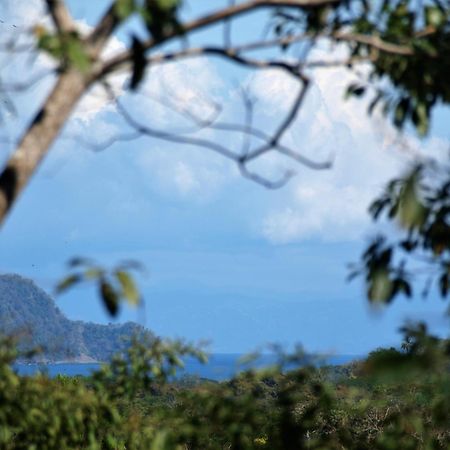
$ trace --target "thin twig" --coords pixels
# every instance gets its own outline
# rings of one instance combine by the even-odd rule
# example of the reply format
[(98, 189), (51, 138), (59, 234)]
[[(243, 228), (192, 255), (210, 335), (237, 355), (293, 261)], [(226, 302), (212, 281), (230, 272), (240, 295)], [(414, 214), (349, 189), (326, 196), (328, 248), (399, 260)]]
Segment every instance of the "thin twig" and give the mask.
[[(294, 7), (297, 8), (318, 8), (328, 5), (339, 4), (342, 0), (252, 0), (236, 4), (196, 19), (183, 25), (181, 35), (202, 29), (208, 26), (214, 25), (243, 14), (255, 11), (262, 8)], [(105, 62), (94, 77), (96, 79), (101, 79), (105, 75), (112, 72), (125, 65), (129, 64), (133, 57), (132, 51), (126, 50)], [(97, 27), (91, 35), (90, 41), (97, 43), (97, 41), (104, 42), (102, 37), (106, 35), (109, 37), (111, 30), (117, 25), (114, 20), (115, 14), (114, 9), (108, 11), (100, 23), (105, 25)], [(144, 50), (150, 50), (168, 41), (173, 38), (180, 36), (180, 30), (176, 29), (165, 35), (163, 39), (158, 40), (150, 39), (143, 43)]]
[(73, 134), (63, 134), (60, 138), (67, 140), (71, 140), (75, 141), (85, 147), (95, 152), (100, 152), (105, 150), (113, 145), (118, 142), (126, 142), (138, 139), (142, 137), (141, 133), (137, 132), (118, 134), (114, 136), (108, 138), (101, 142), (93, 142), (89, 140), (84, 136), (79, 133)]

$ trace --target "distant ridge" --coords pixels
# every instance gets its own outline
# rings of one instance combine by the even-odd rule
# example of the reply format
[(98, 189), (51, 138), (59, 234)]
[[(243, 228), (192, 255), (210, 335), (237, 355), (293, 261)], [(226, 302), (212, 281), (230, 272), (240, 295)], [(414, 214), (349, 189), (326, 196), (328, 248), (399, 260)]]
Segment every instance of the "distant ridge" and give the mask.
[(7, 335), (14, 335), (19, 337), (19, 348), (25, 350), (40, 347), (43, 351), (32, 358), (34, 362), (94, 362), (107, 361), (115, 353), (124, 350), (127, 345), (127, 339), (135, 334), (142, 335), (148, 332), (140, 325), (130, 322), (124, 324), (104, 325), (70, 320), (64, 316), (56, 306), (52, 298), (32, 281), (15, 274), (0, 275), (0, 334)]

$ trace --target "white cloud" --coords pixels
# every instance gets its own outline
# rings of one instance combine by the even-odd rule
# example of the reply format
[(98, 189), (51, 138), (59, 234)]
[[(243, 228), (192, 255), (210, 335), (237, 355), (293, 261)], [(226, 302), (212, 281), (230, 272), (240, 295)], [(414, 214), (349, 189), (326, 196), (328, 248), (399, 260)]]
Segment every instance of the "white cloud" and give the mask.
[[(95, 84), (85, 96), (83, 97), (73, 113), (72, 118), (80, 121), (88, 126), (95, 118), (98, 123), (100, 113), (116, 110), (103, 86)], [(126, 45), (116, 37), (112, 35), (106, 46), (102, 53), (102, 59), (104, 60), (126, 49)], [(124, 87), (127, 76), (125, 72), (108, 76), (108, 82), (115, 93), (118, 97), (124, 93)], [(87, 34), (92, 28), (84, 22), (77, 22), (84, 35)]]
[[(328, 69), (314, 72), (314, 82), (297, 120), (284, 141), (304, 155), (316, 160), (322, 160), (333, 154), (334, 163), (331, 170), (324, 172), (303, 169), (286, 191), (286, 196), (276, 205), (271, 205), (262, 218), (261, 233), (270, 241), (276, 243), (296, 242), (309, 238), (319, 238), (327, 240), (350, 240), (359, 239), (367, 232), (370, 221), (367, 212), (367, 207), (388, 180), (402, 171), (417, 157), (442, 154), (449, 144), (437, 139), (431, 139), (424, 143), (409, 135), (400, 136), (391, 124), (376, 115), (370, 119), (367, 114), (367, 102), (359, 100), (343, 101), (343, 91), (355, 75), (344, 69)], [(279, 95), (284, 98), (292, 98), (293, 84), (285, 75), (265, 73), (263, 82), (256, 83), (256, 93), (266, 107), (275, 109), (279, 115), (286, 111), (287, 101), (278, 101), (273, 95)]]
[(176, 165), (174, 169), (174, 181), (178, 189), (181, 194), (186, 194), (192, 191), (197, 188), (198, 190), (199, 183), (192, 170), (185, 162), (179, 161)]
[(360, 191), (357, 186), (350, 185), (338, 187), (318, 182), (312, 186), (304, 187), (301, 183), (297, 184), (291, 199), (291, 205), (267, 215), (263, 224), (263, 233), (271, 242), (282, 243), (296, 241), (307, 238), (320, 236), (325, 239), (338, 240), (360, 236), (362, 227), (367, 225), (365, 212), (372, 195), (366, 190)]
[[(368, 118), (365, 102), (359, 100), (343, 101), (343, 90), (355, 76), (344, 69), (322, 69), (314, 72), (312, 85), (296, 122), (284, 139), (285, 144), (314, 160), (321, 161), (333, 156), (334, 167), (325, 173), (304, 168), (284, 158), (267, 155), (256, 164), (259, 170), (268, 175), (278, 175), (283, 167), (298, 168), (299, 174), (276, 198), (276, 204), (268, 201), (256, 212), (249, 209), (248, 214), (259, 219), (259, 232), (272, 242), (293, 242), (312, 237), (331, 239), (358, 239), (367, 229), (368, 219), (366, 211), (368, 203), (379, 192), (386, 180), (398, 173), (410, 161), (422, 153), (423, 144), (411, 136), (402, 138), (404, 146), (398, 145), (398, 133), (380, 117)], [(223, 115), (239, 121), (242, 110), (238, 95), (227, 87), (231, 77), (229, 73), (224, 75), (209, 59), (202, 59), (152, 66), (138, 94), (125, 93), (123, 88), (128, 77), (124, 72), (111, 80), (115, 90), (136, 118), (142, 123), (172, 131), (189, 129), (193, 124), (178, 114), (188, 108), (197, 116), (206, 119), (218, 111), (218, 103), (224, 108)], [(154, 191), (188, 201), (209, 201), (237, 176), (235, 167), (229, 161), (206, 150), (155, 141), (141, 140), (132, 146), (125, 162), (136, 168), (136, 178)], [(292, 103), (298, 84), (290, 77), (274, 70), (256, 72), (250, 79), (245, 80), (258, 101), (255, 106), (255, 118), (267, 133), (274, 128)], [(109, 115), (115, 109), (101, 88), (95, 86), (79, 104), (67, 132), (100, 142), (124, 130), (123, 126)], [(42, 2), (38, 0), (7, 2), (11, 20), (21, 20), (27, 27), (43, 15)], [(201, 134), (230, 148), (241, 143), (236, 137), (205, 129)], [(124, 44), (114, 37), (105, 51), (104, 58), (124, 49)], [(79, 149), (59, 144), (59, 157), (66, 158), (80, 155)], [(442, 141), (430, 139), (425, 146), (437, 155), (445, 145)], [(173, 108), (166, 108), (148, 95), (170, 102)], [(323, 49), (310, 56), (319, 57), (324, 55)], [(79, 24), (86, 33), (88, 26), (84, 23)], [(139, 200), (127, 197), (127, 202)], [(267, 195), (262, 188), (261, 195)]]
[[(377, 115), (371, 118), (367, 117), (367, 103), (359, 100), (343, 101), (343, 91), (355, 75), (343, 68), (315, 71), (312, 86), (296, 122), (284, 139), (285, 143), (311, 159), (322, 161), (332, 157), (335, 162), (331, 170), (323, 172), (303, 168), (290, 161), (271, 154), (257, 162), (256, 167), (268, 176), (279, 174), (283, 167), (297, 167), (300, 173), (277, 198), (279, 203), (273, 205), (269, 201), (259, 213), (261, 234), (273, 243), (294, 242), (309, 238), (340, 240), (358, 239), (365, 234), (369, 224), (367, 206), (389, 179), (400, 171), (422, 151), (423, 144), (409, 135), (401, 138), (390, 124)], [(142, 87), (142, 93), (135, 95), (125, 94), (122, 100), (140, 122), (172, 131), (185, 128), (189, 123), (176, 112), (190, 107), (199, 117), (206, 118), (213, 112), (215, 102), (232, 110), (240, 100), (224, 87), (226, 83), (209, 60), (202, 60), (174, 63), (152, 68)], [(188, 201), (210, 201), (236, 174), (235, 168), (221, 157), (212, 156), (209, 151), (151, 140), (151, 149), (141, 143), (132, 158), (141, 181), (161, 195), (167, 195)], [(257, 72), (251, 81), (251, 90), (258, 99), (256, 106), (258, 120), (267, 131), (275, 126), (292, 102), (297, 83), (280, 71)], [(101, 122), (100, 107), (93, 105), (92, 126), (97, 137), (114, 134), (116, 125)], [(231, 146), (238, 141), (223, 141), (221, 134), (207, 130), (202, 135)], [(175, 110), (161, 106), (150, 98), (149, 94), (170, 101)], [(433, 149), (443, 146), (441, 141), (429, 140), (427, 147)], [(123, 77), (120, 86), (125, 82)]]
[(170, 146), (161, 146), (149, 148), (142, 147), (137, 153), (135, 164), (140, 182), (145, 184), (149, 188), (158, 192), (162, 195), (199, 202), (210, 201), (235, 175), (230, 163), (221, 157), (201, 150), (197, 148), (184, 148), (180, 147), (175, 151), (171, 151)]
[[(129, 77), (126, 70), (108, 79), (117, 96), (130, 108), (130, 112), (143, 124), (173, 132), (179, 129), (194, 128), (192, 123), (179, 113), (187, 108), (201, 119), (207, 119), (217, 112), (217, 106), (214, 99), (224, 86), (213, 65), (206, 58), (197, 60), (155, 65), (150, 68), (138, 94), (130, 94), (124, 89)], [(128, 155), (128, 162), (137, 169), (139, 177), (147, 180), (150, 167), (155, 176), (150, 178), (156, 184), (159, 191), (184, 198), (209, 198), (223, 182), (226, 162), (219, 158), (213, 160), (201, 157), (198, 150), (171, 151), (175, 144), (165, 147), (163, 142), (155, 148), (155, 141), (151, 141), (153, 150), (147, 151), (147, 141), (132, 146), (144, 149), (140, 157), (137, 151)], [(95, 85), (80, 101), (64, 131), (65, 137), (76, 137), (72, 142), (62, 138), (56, 145), (44, 167), (43, 174), (52, 174), (67, 166), (68, 161), (86, 163), (91, 160), (88, 150), (82, 152), (81, 139), (94, 144), (101, 143), (120, 133), (128, 131), (117, 117), (113, 119), (111, 113), (115, 113), (115, 107), (102, 87)], [(40, 0), (18, 0), (14, 2), (1, 2), (0, 9), (3, 18), (9, 18), (6, 24), (0, 24), (1, 37), (6, 39), (9, 35), (9, 23), (26, 28), (27, 39), (31, 39), (29, 32), (37, 22), (51, 28), (51, 23), (45, 9), (45, 3)], [(11, 118), (11, 128), (16, 131), (25, 127), (35, 108), (45, 100), (55, 79), (49, 77), (46, 83), (29, 92), (21, 101), (21, 111), (18, 119)], [(18, 70), (22, 57), (15, 53), (10, 72), (2, 71), (2, 83), (7, 75), (16, 82), (18, 71), (24, 79), (32, 75), (29, 70)], [(101, 57), (105, 59), (125, 49), (125, 44), (113, 36)], [(50, 57), (40, 57), (32, 67), (33, 73), (54, 66)], [(76, 23), (85, 36), (92, 28), (83, 20)], [(170, 102), (171, 108), (164, 107), (149, 96)], [(29, 62), (24, 61), (24, 67), (30, 68)], [(24, 123), (18, 127), (18, 120)]]
[(210, 120), (218, 111), (218, 104), (221, 99), (222, 81), (213, 64), (205, 58), (200, 58), (195, 60), (172, 62), (151, 66), (147, 69), (147, 74), (137, 93), (133, 94), (126, 94), (123, 99), (127, 106), (139, 120), (152, 126), (164, 127), (169, 130), (181, 129), (186, 131), (195, 129), (195, 123), (183, 114), (186, 111), (200, 120)]
[(15, 0), (13, 1), (3, 1), (0, 5), (0, 12), (2, 15), (2, 19), (5, 19), (6, 26), (14, 24), (18, 28), (34, 26), (37, 22), (42, 21), (42, 19), (45, 15), (45, 5), (43, 1), (39, 0)]

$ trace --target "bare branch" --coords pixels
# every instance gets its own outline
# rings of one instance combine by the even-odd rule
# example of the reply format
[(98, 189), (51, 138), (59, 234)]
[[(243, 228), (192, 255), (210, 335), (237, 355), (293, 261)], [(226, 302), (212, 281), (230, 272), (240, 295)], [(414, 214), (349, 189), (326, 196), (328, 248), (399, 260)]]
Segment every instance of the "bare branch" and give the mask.
[(120, 19), (116, 11), (116, 3), (114, 0), (111, 5), (105, 13), (87, 39), (88, 43), (93, 55), (98, 55), (101, 51), (108, 40), (120, 22)]
[(114, 136), (108, 138), (101, 142), (93, 142), (89, 140), (84, 136), (78, 133), (73, 135), (65, 134), (60, 137), (63, 139), (72, 140), (91, 150), (95, 152), (100, 152), (105, 150), (113, 145), (118, 142), (126, 142), (136, 140), (143, 136), (141, 133), (136, 131), (137, 132), (118, 134)]
[(220, 104), (213, 103), (213, 105), (215, 112), (212, 117), (205, 119), (197, 115), (191, 110), (187, 108), (172, 104), (171, 102), (153, 95), (150, 93), (146, 92), (146, 97), (147, 97), (173, 112), (180, 115), (194, 124), (195, 128), (187, 130), (179, 130), (174, 132), (178, 134), (188, 134), (199, 131), (206, 128), (217, 130), (246, 134), (254, 137), (265, 142), (270, 142), (270, 136), (262, 131), (249, 125), (241, 125), (241, 124), (218, 121), (219, 114), (221, 113), (222, 108)]
[(415, 53), (412, 47), (403, 45), (399, 45), (384, 41), (377, 36), (371, 36), (362, 34), (352, 33), (340, 33), (338, 32), (331, 35), (337, 40), (342, 40), (340, 41), (354, 42), (367, 45), (383, 52), (388, 53), (406, 56), (411, 56)]
[(286, 156), (303, 165), (316, 170), (324, 170), (332, 168), (332, 161), (328, 160), (323, 162), (315, 162), (310, 160), (306, 158), (302, 155), (294, 151), (286, 146), (281, 144), (276, 144), (276, 148), (278, 152)]
[(86, 90), (86, 80), (78, 71), (68, 71), (60, 76), (52, 91), (20, 141), (14, 153), (9, 159), (0, 176), (0, 223), (3, 221), (19, 195), (29, 181), (67, 120), (79, 99)]
[[(262, 130), (252, 126), (252, 114), (253, 104), (247, 93), (244, 99), (244, 106), (246, 110), (246, 120), (244, 125), (235, 123), (223, 122), (216, 121), (217, 117), (209, 119), (203, 119), (195, 115), (193, 111), (185, 108), (179, 108), (171, 104), (153, 96), (151, 98), (170, 110), (183, 116), (191, 121), (196, 125), (195, 129), (174, 132), (181, 135), (187, 133), (197, 132), (206, 128), (214, 130), (233, 132), (242, 134), (244, 138), (241, 157), (249, 154), (249, 145), (251, 136), (263, 141), (265, 145), (261, 154), (268, 150), (272, 137)], [(330, 168), (333, 163), (329, 160), (319, 162), (313, 161), (305, 157), (282, 143), (278, 142), (273, 147), (273, 149), (295, 161), (296, 162), (316, 170), (321, 170)]]
[(291, 124), (295, 118), (302, 103), (306, 95), (309, 85), (309, 79), (307, 78), (299, 72), (298, 75), (301, 80), (302, 84), (301, 88), (292, 108), (289, 113), (281, 124), (276, 132), (273, 136), (272, 141), (271, 140), (272, 145), (277, 145), (283, 135)]
[[(75, 69), (60, 73), (55, 86), (37, 115), (23, 135), (14, 153), (9, 159), (0, 175), (0, 223), (5, 218), (20, 193), (27, 184), (63, 127), (78, 101), (95, 81), (103, 80), (110, 73), (130, 63), (133, 57), (133, 52), (131, 48), (103, 63), (97, 57), (121, 21), (116, 12), (116, 2), (112, 2), (110, 7), (89, 36), (83, 43), (94, 63), (88, 73), (84, 74)], [(159, 40), (150, 39), (143, 43), (143, 50), (150, 50), (184, 33), (185, 35), (212, 25), (216, 25), (237, 16), (263, 8), (289, 7), (296, 8), (314, 8), (338, 4), (343, 0), (248, 0), (216, 11), (184, 24), (182, 30), (178, 29), (168, 32)], [(181, 136), (144, 125), (135, 120), (116, 98), (116, 104), (121, 115), (131, 128), (143, 134), (173, 142), (198, 146), (210, 149), (236, 162), (244, 175), (268, 187), (278, 186), (290, 177), (290, 173), (285, 174), (282, 181), (272, 182), (247, 170), (246, 165), (253, 157), (251, 151), (243, 158), (221, 144), (193, 136)], [(224, 49), (202, 49), (205, 54), (215, 54), (247, 67), (258, 68), (276, 67), (284, 70), (301, 79), (301, 74), (295, 72), (299, 68), (287, 62), (248, 58), (239, 53)], [(46, 0), (47, 6), (57, 29), (61, 32), (70, 31), (75, 28), (62, 0)], [(280, 139), (294, 118), (302, 99), (300, 98), (278, 129), (273, 139), (268, 143), (264, 143), (257, 151), (261, 154), (276, 149), (280, 146)], [(244, 129), (247, 134), (254, 132), (248, 124)], [(310, 163), (305, 157), (305, 164), (316, 168), (316, 163)], [(185, 50), (187, 56), (190, 51)]]
[[(231, 27), (232, 25), (231, 18), (228, 18), (224, 20), (224, 31), (223, 29), (224, 37), (224, 47), (228, 48), (232, 45), (231, 42)], [(235, 0), (229, 0), (228, 5), (229, 3), (229, 7), (233, 7), (235, 4)]]
[[(187, 23), (182, 26), (182, 31), (184, 34), (199, 30), (208, 26), (223, 22), (230, 19), (246, 13), (255, 11), (262, 8), (290, 7), (305, 8), (316, 8), (323, 7), (327, 5), (338, 5), (343, 0), (252, 0), (246, 2), (235, 4), (199, 18)], [(127, 50), (112, 58), (104, 64), (95, 77), (96, 79), (100, 78), (104, 75), (110, 73), (127, 64), (132, 60), (132, 52)], [(98, 27), (94, 31), (91, 36), (91, 42), (94, 42), (97, 35), (101, 36), (105, 35), (109, 36), (117, 23), (113, 21), (115, 16), (114, 9), (110, 9), (104, 18), (109, 27), (104, 27), (105, 31), (101, 33), (102, 27)], [(143, 49), (148, 50), (179, 35), (180, 30), (175, 30), (163, 36), (165, 37), (161, 40), (150, 39), (143, 44)]]
[(221, 105), (215, 104), (217, 103), (212, 103), (211, 107), (214, 111), (210, 118), (205, 119), (200, 117), (191, 110), (183, 106), (180, 106), (173, 103), (168, 99), (156, 96), (150, 93), (146, 92), (146, 96), (160, 105), (181, 116), (188, 120), (194, 124), (194, 128), (189, 129), (177, 130), (176, 133), (181, 134), (189, 134), (195, 132), (197, 132), (202, 129), (212, 127), (215, 123), (222, 110)]
[[(242, 64), (242, 53), (274, 47), (278, 47), (310, 39), (324, 38), (333, 39), (337, 41), (354, 42), (367, 45), (373, 49), (388, 53), (406, 56), (412, 56), (414, 52), (413, 48), (409, 46), (396, 44), (385, 41), (376, 36), (343, 32), (328, 33), (320, 34), (303, 33), (295, 35), (268, 40), (257, 41), (242, 45), (233, 47), (209, 47), (187, 48), (177, 52), (168, 52), (148, 58), (148, 63), (153, 64), (185, 58), (206, 55), (214, 55), (226, 57), (235, 60), (235, 62)], [(102, 79), (105, 75), (131, 64), (131, 58), (122, 58), (123, 54), (106, 61), (94, 76), (94, 79)], [(320, 61), (304, 62), (302, 67), (329, 67), (345, 65), (351, 63), (370, 61), (376, 61), (377, 55), (372, 53), (365, 58), (358, 57), (346, 60), (328, 61)], [(264, 62), (261, 60), (253, 60), (246, 58), (245, 64), (257, 67), (279, 66), (286, 63), (282, 61), (274, 62)]]
[(267, 143), (246, 154), (241, 157), (241, 162), (245, 164), (254, 159), (273, 149), (303, 165), (316, 170), (322, 170), (331, 168), (331, 161), (317, 162), (312, 160), (296, 152), (284, 145), (280, 143), (283, 136), (295, 119), (306, 95), (309, 85), (309, 81), (304, 75), (299, 72), (298, 75), (302, 84), (299, 90), (299, 92), (293, 104), (288, 113), (275, 132), (270, 138), (268, 137)]
[(255, 182), (261, 185), (266, 188), (274, 190), (278, 189), (282, 187), (287, 184), (290, 179), (295, 176), (295, 172), (288, 170), (278, 179), (273, 181), (266, 178), (256, 173), (249, 171), (245, 164), (239, 164), (240, 172), (242, 176)]
[[(211, 123), (197, 117), (189, 110), (178, 110), (178, 108), (172, 108), (177, 112), (186, 116), (199, 125), (204, 125), (212, 129), (218, 129), (241, 132), (244, 136), (244, 146), (240, 155), (217, 143), (201, 138), (191, 137), (153, 128), (138, 122), (115, 96), (110, 86), (106, 82), (104, 85), (110, 97), (115, 103), (119, 112), (127, 124), (138, 132), (152, 137), (174, 142), (203, 147), (214, 151), (234, 161), (238, 166), (242, 175), (268, 188), (274, 189), (283, 186), (295, 174), (291, 171), (287, 171), (280, 179), (273, 181), (249, 170), (247, 164), (259, 156), (274, 150), (302, 164), (314, 169), (325, 169), (330, 167), (330, 162), (318, 163), (303, 156), (281, 144), (280, 140), (294, 120), (303, 101), (308, 88), (309, 80), (294, 67), (284, 62), (280, 64), (273, 63), (275, 67), (286, 70), (301, 83), (298, 95), (288, 113), (276, 130), (274, 134), (270, 136), (259, 130), (254, 129), (251, 125), (252, 113), (252, 104), (248, 98), (243, 98), (247, 113), (245, 125), (241, 125), (222, 123)], [(250, 134), (264, 140), (264, 144), (251, 152), (248, 151)], [(239, 57), (239, 63), (265, 69), (266, 65), (254, 59), (249, 60)], [(229, 56), (227, 51), (223, 49), (216, 54)], [(235, 61), (235, 55), (229, 58)], [(171, 107), (170, 103), (164, 106)], [(269, 67), (273, 66), (268, 61)], [(186, 49), (185, 53), (190, 51)]]
[(116, 97), (111, 87), (106, 83), (103, 84), (110, 98), (115, 104), (119, 113), (130, 127), (143, 134), (152, 137), (172, 142), (180, 143), (207, 148), (230, 159), (236, 160), (236, 155), (225, 147), (212, 141), (204, 139), (181, 135), (181, 136), (173, 133), (151, 127), (143, 124), (138, 121), (131, 115), (120, 101)]
[(67, 33), (75, 30), (76, 28), (75, 24), (63, 0), (46, 0), (47, 7), (48, 11), (52, 18), (54, 24), (58, 32), (63, 33)]
[(219, 56), (233, 61), (237, 63), (248, 67), (261, 69), (270, 68), (280, 68), (286, 70), (291, 73), (295, 72), (298, 68), (298, 64), (291, 64), (283, 60), (272, 60), (256, 59), (242, 56), (239, 52), (240, 51), (233, 48), (229, 49), (218, 47), (199, 47), (173, 52), (168, 52), (163, 54), (148, 58), (148, 64), (156, 64), (164, 62), (206, 55)]
[(251, 142), (251, 138), (252, 134), (251, 134), (253, 118), (253, 110), (254, 102), (250, 97), (248, 92), (243, 89), (242, 92), (242, 98), (244, 106), (245, 112), (245, 125), (243, 131), (243, 137), (242, 152), (241, 150), (242, 155), (246, 155), (249, 153)]

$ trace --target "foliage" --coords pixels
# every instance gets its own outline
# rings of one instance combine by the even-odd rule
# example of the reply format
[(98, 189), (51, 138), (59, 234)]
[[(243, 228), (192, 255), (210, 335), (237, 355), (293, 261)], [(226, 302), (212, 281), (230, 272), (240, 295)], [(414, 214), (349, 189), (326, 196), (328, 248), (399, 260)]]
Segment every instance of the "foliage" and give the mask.
[[(202, 381), (185, 383), (172, 377), (186, 356), (203, 359), (204, 355), (194, 347), (181, 342), (154, 340), (148, 342), (138, 341), (123, 354), (116, 357), (91, 377), (57, 377), (50, 379), (45, 376), (19, 377), (11, 366), (18, 353), (10, 340), (2, 340), (0, 351), (0, 447), (6, 449), (142, 449), (284, 449), (447, 449), (450, 442), (450, 410), (449, 344), (430, 336), (423, 327), (407, 332), (405, 337), (413, 343), (405, 350), (380, 350), (370, 355), (366, 361), (345, 367), (302, 367), (287, 371), (281, 364), (261, 370), (249, 370), (225, 382), (217, 383)], [(409, 369), (414, 369), (414, 377), (396, 377), (397, 366), (392, 371), (392, 362), (403, 364), (407, 357)], [(429, 358), (431, 353), (441, 369), (430, 371), (430, 365), (422, 366), (421, 358)], [(287, 358), (291, 363), (298, 357)]]
[[(450, 442), (450, 422), (449, 343), (428, 334), (424, 325), (406, 328), (403, 349), (381, 349), (370, 355), (364, 363), (337, 371), (307, 367), (287, 370), (283, 364), (263, 371), (249, 371), (225, 383), (199, 383), (187, 387), (173, 380), (186, 354), (203, 359), (203, 354), (190, 345), (153, 339), (147, 342), (137, 341), (89, 379), (38, 376), (19, 377), (11, 365), (22, 354), (7, 340), (0, 345), (0, 447), (7, 449), (208, 449), (226, 448), (241, 449), (446, 449)], [(349, 58), (345, 63), (350, 69), (360, 62), (370, 62), (367, 77), (347, 87), (348, 96), (371, 95), (369, 114), (380, 105), (398, 129), (411, 124), (421, 136), (427, 134), (432, 111), (440, 103), (449, 104), (450, 42), (450, 7), (443, 1), (386, 0), (377, 2), (324, 2), (322, 7), (279, 8), (274, 17), (275, 46), (286, 50), (297, 31), (313, 45), (321, 37), (347, 46)], [(388, 303), (401, 293), (412, 297), (417, 255), (436, 270), (427, 280), (425, 293), (435, 278), (442, 297), (448, 296), (450, 279), (449, 172), (442, 165), (423, 164), (388, 185), (385, 193), (371, 205), (371, 213), (376, 220), (386, 211), (388, 220), (399, 224), (403, 237), (391, 244), (385, 236), (377, 236), (363, 255), (362, 264), (354, 268), (353, 274), (365, 276), (369, 301)], [(111, 4), (113, 13), (86, 39), (63, 25), (56, 32), (36, 27), (37, 48), (51, 55), (58, 63), (59, 74), (74, 70), (82, 73), (86, 89), (126, 63), (131, 67), (130, 89), (137, 89), (145, 76), (150, 50), (186, 32), (179, 19), (181, 2), (170, 0), (117, 0)], [(70, 265), (73, 272), (57, 288), (61, 292), (79, 282), (95, 282), (109, 314), (116, 315), (123, 300), (136, 305), (141, 300), (133, 279), (123, 264), (109, 271), (79, 258)], [(98, 60), (103, 42), (132, 15), (141, 20), (148, 34), (146, 42), (132, 33), (130, 50), (120, 62)], [(0, 178), (0, 187), (4, 197), (3, 218), (17, 194), (16, 179), (26, 180), (34, 169), (27, 168), (27, 178), (20, 174), (21, 165), (13, 159)], [(249, 67), (279, 65), (297, 75), (306, 87), (306, 76), (300, 72), (305, 61), (283, 62), (247, 60), (243, 53), (228, 51), (225, 44), (214, 52)], [(65, 343), (71, 347), (71, 329), (67, 320), (56, 335), (65, 334)], [(27, 132), (33, 134), (33, 127), (50, 115), (39, 113)], [(265, 150), (278, 141), (286, 128), (280, 128)], [(244, 173), (245, 156), (237, 157), (240, 169)], [(216, 23), (226, 24), (227, 16), (218, 14)], [(296, 117), (302, 98), (288, 116)], [(197, 50), (198, 55), (211, 51), (210, 47)], [(48, 138), (51, 143), (62, 125)], [(173, 54), (165, 53), (166, 59), (174, 59)], [(45, 104), (41, 112), (52, 111)], [(39, 148), (42, 157), (48, 148)], [(137, 131), (150, 130), (142, 126)]]
[(415, 167), (404, 176), (390, 182), (382, 195), (373, 202), (370, 208), (370, 212), (375, 220), (379, 220), (384, 212), (387, 220), (398, 225), (400, 229), (400, 236), (390, 240), (384, 235), (377, 236), (368, 247), (363, 256), (362, 264), (353, 267), (352, 276), (364, 274), (366, 279), (369, 299), (373, 301), (391, 302), (400, 292), (412, 297), (414, 285), (413, 281), (420, 279), (420, 275), (426, 274), (423, 292), (425, 297), (434, 283), (443, 299), (448, 297), (450, 284), (450, 174), (448, 166), (431, 161)]
[(58, 283), (56, 290), (56, 294), (60, 294), (77, 284), (84, 282), (88, 282), (97, 284), (99, 293), (104, 305), (111, 316), (116, 316), (119, 312), (121, 302), (126, 302), (132, 306), (138, 306), (141, 302), (140, 294), (133, 276), (132, 277), (131, 270), (143, 272), (144, 270), (141, 264), (135, 261), (123, 261), (110, 271), (88, 259), (76, 257), (71, 259), (68, 264), (73, 273), (70, 274)]
[(87, 73), (91, 66), (91, 62), (88, 53), (83, 44), (82, 38), (77, 32), (73, 31), (65, 33), (51, 33), (41, 26), (37, 26), (34, 30), (37, 40), (37, 47), (51, 56), (60, 62), (62, 71), (70, 67), (74, 67), (84, 73)]
[(362, 97), (368, 91), (371, 98), (368, 110), (370, 114), (377, 105), (382, 105), (383, 112), (391, 117), (394, 124), (401, 129), (408, 122), (415, 127), (419, 134), (424, 135), (428, 132), (430, 117), (433, 107), (440, 103), (450, 103), (450, 88), (447, 75), (450, 71), (450, 9), (447, 2), (438, 1), (418, 2), (414, 0), (387, 0), (378, 2), (363, 1), (359, 2), (343, 1), (334, 5), (308, 11), (295, 12), (282, 10), (277, 13), (274, 30), (277, 35), (287, 37), (294, 35), (299, 28), (318, 37), (327, 36), (346, 45), (351, 56), (347, 66), (352, 67), (357, 63), (363, 61), (370, 62), (367, 76), (359, 82), (349, 84), (346, 96)]
[[(386, 0), (378, 2), (344, 0), (316, 5), (292, 6), (275, 9), (272, 29), (276, 37), (280, 39), (278, 47), (286, 51), (293, 43), (288, 39), (300, 35), (309, 36), (312, 44), (322, 37), (347, 46), (350, 57), (346, 64), (350, 68), (363, 61), (369, 62), (370, 66), (366, 77), (359, 82), (353, 82), (347, 87), (346, 96), (360, 97), (369, 92), (371, 99), (368, 110), (370, 114), (380, 104), (385, 115), (390, 116), (394, 124), (400, 128), (410, 122), (422, 136), (428, 132), (432, 110), (438, 103), (450, 103), (450, 91), (447, 75), (450, 71), (450, 9), (447, 1), (435, 0), (420, 2), (413, 0)], [(182, 4), (181, 0), (116, 0), (112, 3), (116, 21), (122, 25), (132, 17), (137, 18), (144, 26), (153, 45), (183, 35), (185, 31), (179, 17)], [(73, 31), (53, 33), (38, 25), (35, 30), (38, 47), (60, 61), (62, 68), (75, 67), (84, 72), (89, 70), (91, 63), (85, 43), (78, 33)], [(129, 87), (133, 90), (137, 89), (143, 78), (147, 67), (148, 41), (144, 42), (134, 31), (130, 30), (131, 78)]]

